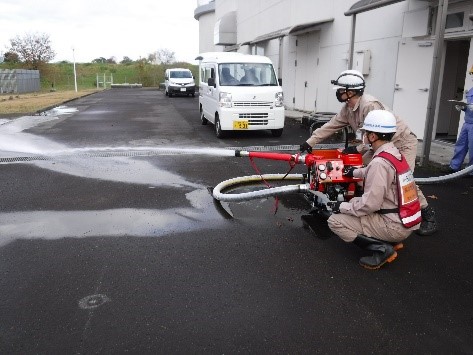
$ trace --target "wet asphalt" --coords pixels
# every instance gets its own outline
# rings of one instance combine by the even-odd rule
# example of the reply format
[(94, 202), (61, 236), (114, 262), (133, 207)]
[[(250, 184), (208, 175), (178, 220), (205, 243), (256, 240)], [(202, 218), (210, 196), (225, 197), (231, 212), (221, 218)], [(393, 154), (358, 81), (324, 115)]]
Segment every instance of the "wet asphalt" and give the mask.
[[(197, 97), (165, 97), (161, 91), (142, 89), (112, 89), (67, 103), (78, 111), (64, 115), (21, 118), (0, 126), (0, 157), (44, 156), (49, 159), (0, 163), (0, 354), (137, 353), (187, 354), (192, 353), (396, 353), (473, 354), (473, 270), (472, 215), (473, 179), (464, 178), (448, 183), (421, 187), (437, 214), (441, 231), (430, 237), (410, 236), (394, 262), (377, 271), (366, 271), (357, 265), (363, 251), (330, 235), (321, 222), (317, 234), (303, 227), (300, 217), (307, 212), (307, 204), (299, 194), (282, 197), (277, 205), (273, 198), (218, 205), (207, 190), (228, 178), (256, 174), (248, 159), (227, 157), (221, 148), (301, 144), (309, 131), (294, 120), (288, 121), (282, 137), (274, 139), (269, 132), (243, 132), (218, 141), (210, 125), (200, 125)], [(158, 154), (147, 156), (94, 156), (82, 154), (89, 151), (155, 149), (195, 148), (197, 154)], [(286, 173), (290, 168), (287, 163), (255, 160), (262, 173)], [(435, 167), (418, 168), (414, 175), (423, 177), (441, 174)], [(305, 172), (303, 166), (296, 166), (292, 172)], [(214, 154), (205, 154), (210, 147)]]

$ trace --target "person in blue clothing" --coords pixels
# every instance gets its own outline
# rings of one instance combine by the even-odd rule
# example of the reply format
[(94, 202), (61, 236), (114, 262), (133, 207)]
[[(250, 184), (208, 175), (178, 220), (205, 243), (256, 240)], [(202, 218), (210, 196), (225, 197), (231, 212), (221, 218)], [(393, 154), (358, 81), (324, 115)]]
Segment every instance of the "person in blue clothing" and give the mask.
[[(473, 164), (473, 87), (466, 94), (466, 98), (467, 104), (464, 106), (456, 106), (457, 109), (465, 112), (464, 122), (454, 148), (454, 153), (449, 165), (450, 172), (455, 172), (460, 170), (467, 153), (469, 152), (469, 166)], [(473, 65), (468, 72), (473, 78)], [(473, 178), (473, 171), (468, 176)]]

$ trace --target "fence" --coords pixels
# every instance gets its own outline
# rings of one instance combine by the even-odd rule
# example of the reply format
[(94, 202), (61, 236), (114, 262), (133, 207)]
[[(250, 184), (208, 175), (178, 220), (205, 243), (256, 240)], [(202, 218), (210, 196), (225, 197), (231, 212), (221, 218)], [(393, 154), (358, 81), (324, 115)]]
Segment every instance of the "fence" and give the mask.
[(40, 75), (39, 70), (13, 69), (0, 69), (0, 93), (20, 93), (35, 92), (40, 90)]
[(109, 84), (109, 87), (114, 84), (113, 79), (113, 74), (108, 74), (108, 78), (104, 72), (103, 76), (98, 74), (96, 74), (96, 84), (97, 89), (101, 87), (106, 88), (107, 84)]

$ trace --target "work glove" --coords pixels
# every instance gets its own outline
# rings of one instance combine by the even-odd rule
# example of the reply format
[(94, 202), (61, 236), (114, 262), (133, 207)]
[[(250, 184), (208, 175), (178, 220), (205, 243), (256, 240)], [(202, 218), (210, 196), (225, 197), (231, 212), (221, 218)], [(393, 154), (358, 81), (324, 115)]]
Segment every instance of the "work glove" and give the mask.
[(353, 176), (354, 171), (358, 168), (352, 167), (346, 167), (348, 168), (344, 168), (342, 175), (344, 175), (344, 176), (352, 178), (354, 175)]
[(359, 153), (356, 146), (349, 146), (345, 148), (342, 152), (344, 154), (352, 154)]
[(342, 202), (343, 201), (338, 201), (336, 202), (331, 202), (329, 206), (331, 207), (332, 213), (337, 214), (341, 213), (340, 212), (340, 206)]
[(313, 152), (312, 151), (312, 147), (306, 142), (302, 143), (304, 144), (301, 144), (299, 149), (301, 153), (305, 152), (306, 151), (309, 153)]
[(462, 106), (460, 105), (455, 105), (455, 109), (458, 111), (461, 111), (462, 110)]

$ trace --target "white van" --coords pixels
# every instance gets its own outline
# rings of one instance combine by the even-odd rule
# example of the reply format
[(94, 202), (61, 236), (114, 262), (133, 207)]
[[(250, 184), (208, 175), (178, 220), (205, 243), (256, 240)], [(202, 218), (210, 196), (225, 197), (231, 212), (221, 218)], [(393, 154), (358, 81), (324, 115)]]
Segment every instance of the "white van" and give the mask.
[(203, 125), (209, 122), (214, 124), (217, 137), (222, 138), (228, 130), (270, 130), (273, 136), (280, 137), (283, 131), (285, 118), (282, 89), (279, 85), (271, 60), (265, 56), (247, 55), (239, 53), (216, 52), (202, 54), (196, 58), (200, 61), (199, 70), (199, 100), (200, 118)]
[(189, 69), (181, 68), (172, 68), (165, 71), (165, 95), (170, 97), (174, 94), (175, 95), (190, 95), (195, 96), (195, 82), (192, 73)]

